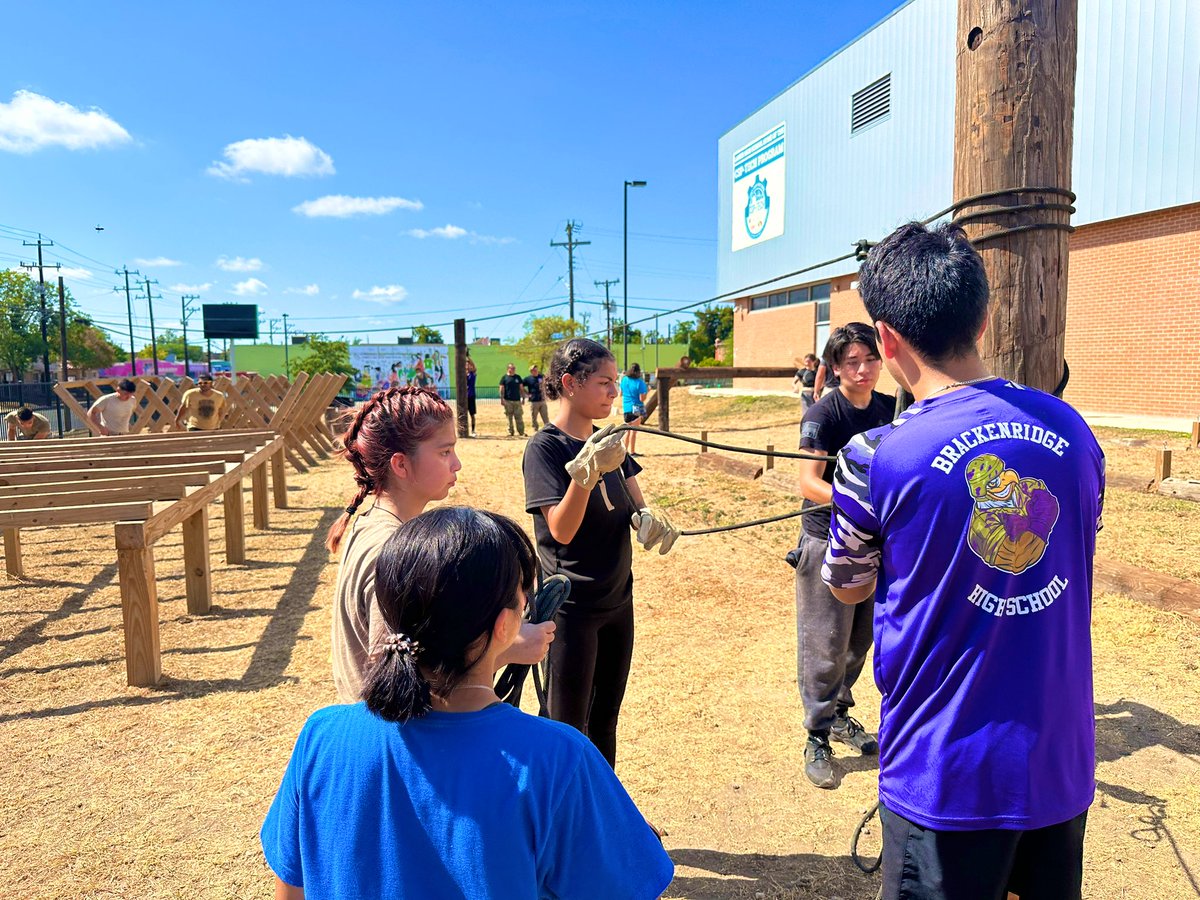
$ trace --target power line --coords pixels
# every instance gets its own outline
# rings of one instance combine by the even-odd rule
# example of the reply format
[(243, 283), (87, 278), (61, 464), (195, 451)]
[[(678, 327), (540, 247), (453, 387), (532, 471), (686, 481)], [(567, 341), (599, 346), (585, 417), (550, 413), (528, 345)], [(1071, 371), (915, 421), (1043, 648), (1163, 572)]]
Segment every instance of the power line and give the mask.
[(568, 252), (569, 298), (569, 318), (574, 320), (574, 306), (575, 302), (574, 285), (574, 247), (590, 245), (591, 241), (576, 241), (573, 236), (574, 230), (579, 229), (580, 225), (572, 220), (568, 220), (565, 227), (567, 238), (566, 242), (550, 242), (550, 247), (566, 247)]

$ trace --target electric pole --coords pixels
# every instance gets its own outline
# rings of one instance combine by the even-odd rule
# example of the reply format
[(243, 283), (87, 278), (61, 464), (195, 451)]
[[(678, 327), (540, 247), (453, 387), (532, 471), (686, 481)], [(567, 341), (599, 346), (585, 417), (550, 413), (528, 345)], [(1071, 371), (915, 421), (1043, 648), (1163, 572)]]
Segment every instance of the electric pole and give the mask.
[[(39, 284), (38, 291), (40, 299), (40, 326), (43, 351), (43, 381), (48, 383), (50, 378), (48, 353), (49, 349), (47, 311), (45, 292), (46, 290), (44, 276), (43, 247), (53, 246), (53, 241), (44, 241), (40, 233), (36, 242), (23, 241), (23, 246), (37, 247), (38, 259), (36, 264), (29, 264), (21, 263), (21, 267), (30, 270), (37, 267), (39, 275)], [(53, 264), (49, 267), (56, 269), (60, 268), (59, 264)]]
[(551, 242), (551, 247), (566, 247), (568, 251), (569, 271), (569, 318), (574, 320), (574, 293), (573, 270), (573, 254), (575, 247), (590, 245), (591, 241), (578, 241), (574, 239), (574, 231), (582, 226), (577, 223), (568, 219), (566, 226), (567, 242)]
[(611, 351), (612, 340), (611, 317), (611, 303), (609, 295), (609, 289), (611, 285), (620, 284), (620, 279), (607, 279), (600, 281), (594, 281), (594, 285), (598, 287), (603, 285), (605, 290), (605, 300), (604, 304), (606, 319), (607, 345)]
[(153, 299), (151, 291), (151, 284), (158, 284), (157, 280), (152, 280), (148, 277), (143, 281), (146, 288), (150, 328), (153, 372), (156, 377), (159, 375), (157, 352), (156, 335), (153, 310)]
[(181, 319), (183, 334), (184, 362), (185, 369), (184, 374), (185, 377), (189, 375), (189, 364), (187, 334), (187, 326), (189, 317), (197, 311), (195, 307), (188, 307), (188, 300), (200, 300), (199, 295), (182, 295), (182, 315)]
[(289, 347), (288, 320), (289, 314), (282, 314), (283, 324), (283, 333), (285, 356), (285, 377), (290, 378)]
[(280, 324), (280, 319), (271, 318), (268, 323), (269, 331), (269, 341), (273, 346), (274, 340), (274, 335), (276, 327)]
[[(136, 362), (136, 349), (133, 330), (132, 303), (129, 275), (140, 275), (139, 271), (130, 272), (125, 265), (122, 270), (117, 270), (115, 274), (124, 275), (125, 284), (124, 289), (127, 301), (127, 313), (130, 343), (131, 377), (137, 378)], [(120, 291), (119, 286), (113, 291)]]

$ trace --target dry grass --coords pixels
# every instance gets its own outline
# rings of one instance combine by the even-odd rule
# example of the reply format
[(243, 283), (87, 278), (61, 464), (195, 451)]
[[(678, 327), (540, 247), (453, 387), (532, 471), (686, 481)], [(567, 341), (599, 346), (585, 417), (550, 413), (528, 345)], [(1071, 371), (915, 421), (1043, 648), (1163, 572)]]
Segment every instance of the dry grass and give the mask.
[[(179, 535), (164, 540), (157, 553), (166, 680), (153, 690), (126, 688), (111, 529), (31, 530), (25, 537), (28, 580), (0, 587), (0, 893), (21, 898), (259, 897), (268, 895), (268, 878), (256, 833), (306, 714), (334, 700), (328, 672), (329, 603), (335, 571), (319, 541), (325, 525), (346, 500), (348, 478), (337, 463), (292, 480), (291, 509), (274, 513), (270, 533), (248, 532), (248, 565), (221, 563), (220, 507), (213, 508), (215, 610), (210, 616), (185, 615)], [(794, 623), (791, 572), (782, 559), (797, 529), (788, 524), (682, 541), (669, 556), (635, 554), (638, 643), (621, 732), (619, 773), (645, 812), (666, 827), (679, 874), (668, 896), (702, 898), (872, 898), (876, 883), (856, 872), (846, 854), (851, 829), (874, 795), (874, 762), (838, 756), (847, 773), (838, 792), (811, 790), (802, 774), (800, 706), (794, 683)], [(1086, 895), (1096, 898), (1185, 898), (1200, 893), (1200, 736), (1198, 732), (1200, 632), (1184, 619), (1104, 595), (1096, 603), (1095, 636), (1100, 792), (1089, 821)], [(643, 488), (688, 527), (787, 511), (796, 499), (758, 485), (696, 472), (690, 447), (643, 435)], [(1111, 495), (1101, 552), (1162, 571), (1196, 573), (1200, 508), (1115, 488)], [(753, 403), (681, 395), (672, 405), (676, 428), (752, 445), (793, 445), (796, 405), (785, 398), (756, 398)], [(465, 467), (452, 500), (497, 509), (523, 520), (519, 440), (481, 438), (460, 445)], [(1131, 477), (1149, 472), (1149, 450), (1115, 444), (1130, 435), (1103, 434), (1112, 471)], [(861, 719), (874, 724), (879, 696), (866, 678), (859, 689)], [(499, 410), (485, 404), (481, 426), (499, 434)]]

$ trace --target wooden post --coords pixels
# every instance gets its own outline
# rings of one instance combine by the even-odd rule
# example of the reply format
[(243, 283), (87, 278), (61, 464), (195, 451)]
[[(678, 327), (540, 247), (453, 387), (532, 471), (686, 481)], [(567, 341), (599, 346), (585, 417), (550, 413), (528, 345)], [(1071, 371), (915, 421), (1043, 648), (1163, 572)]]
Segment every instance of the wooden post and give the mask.
[(775, 460), (773, 453), (775, 449), (773, 444), (768, 443), (766, 446), (767, 455), (765, 461), (764, 468), (768, 471), (774, 469)]
[(1172, 461), (1172, 452), (1168, 447), (1163, 447), (1162, 449), (1155, 451), (1155, 473), (1154, 482), (1156, 485), (1166, 479), (1171, 477)]
[(24, 577), (19, 528), (4, 528), (4, 551), (6, 571), (11, 577)]
[[(991, 292), (987, 327), (980, 350), (990, 372), (1045, 391), (1053, 390), (1063, 374), (1069, 231), (1071, 173), (1078, 0), (959, 0), (953, 197), (964, 198), (994, 191), (1006, 193), (962, 207), (956, 215), (982, 256)], [(989, 236), (1008, 228), (1022, 230), (995, 238)], [(1033, 187), (1056, 189), (1045, 191), (1011, 191)]]
[(211, 605), (211, 580), (209, 542), (209, 526), (207, 506), (203, 506), (184, 520), (182, 528), (187, 606), (188, 612), (192, 614), (203, 614), (209, 612)]
[(454, 319), (455, 358), (454, 363), (455, 381), (457, 436), (461, 438), (468, 438), (467, 382), (466, 359), (467, 352), (466, 343), (466, 319)]
[[(700, 434), (700, 440), (704, 442), (708, 441), (708, 430), (702, 430)], [(699, 451), (701, 453), (708, 453), (708, 447), (702, 444)]]
[(146, 545), (143, 522), (119, 522), (115, 527), (122, 606), (127, 677), (127, 683), (132, 686), (150, 686), (156, 684), (161, 676), (161, 661), (155, 568), (152, 547)]
[(288, 501), (286, 479), (286, 461), (285, 450), (281, 448), (271, 457), (271, 473), (274, 505), (278, 509), (288, 508)]
[(1198, 419), (1192, 423), (1190, 444), (1190, 449), (1200, 449), (1200, 419)]
[(225, 492), (223, 501), (226, 550), (226, 561), (231, 564), (240, 564), (245, 562), (244, 506), (241, 480)]
[(269, 497), (267, 461), (265, 460), (255, 467), (251, 474), (253, 520), (255, 529), (264, 530), (269, 528)]
[(657, 391), (659, 398), (659, 427), (661, 431), (670, 431), (670, 413), (669, 397), (671, 385), (671, 380), (667, 377), (659, 376), (658, 383), (658, 387)]

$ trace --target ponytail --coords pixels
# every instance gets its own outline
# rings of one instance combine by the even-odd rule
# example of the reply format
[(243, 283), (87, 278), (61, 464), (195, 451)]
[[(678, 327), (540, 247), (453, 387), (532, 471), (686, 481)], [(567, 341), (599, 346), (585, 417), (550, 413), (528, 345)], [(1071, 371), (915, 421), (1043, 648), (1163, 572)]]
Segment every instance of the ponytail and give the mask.
[(384, 638), (383, 645), (368, 672), (363, 687), (363, 697), (369, 710), (387, 721), (402, 723), (425, 715), (432, 707), (432, 688), (417, 665), (420, 645), (406, 635), (392, 632)]
[(433, 390), (406, 386), (386, 389), (375, 394), (353, 413), (348, 429), (341, 438), (342, 449), (340, 455), (354, 466), (357, 492), (327, 533), (326, 547), (332, 552), (336, 552), (353, 516), (370, 495), (381, 493), (386, 486), (391, 459), (396, 453), (412, 454), (422, 442), (430, 438), (435, 430), (446, 422), (453, 421), (454, 415), (448, 404)]

